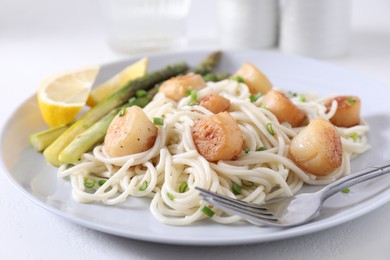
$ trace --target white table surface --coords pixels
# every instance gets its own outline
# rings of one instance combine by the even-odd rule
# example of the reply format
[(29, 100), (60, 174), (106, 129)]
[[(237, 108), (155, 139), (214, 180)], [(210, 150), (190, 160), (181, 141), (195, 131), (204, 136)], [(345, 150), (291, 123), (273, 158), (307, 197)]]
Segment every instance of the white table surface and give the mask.
[[(33, 203), (14, 188), (1, 173), (0, 178), (0, 259), (343, 259), (390, 259), (390, 203), (350, 222), (319, 232), (285, 240), (259, 244), (239, 246), (199, 247), (165, 245), (132, 240), (101, 233), (72, 223), (47, 211)], [(87, 0), (51, 1), (47, 0), (29, 1), (0, 0), (0, 108), (1, 126), (16, 107), (28, 97), (34, 94), (42, 80), (49, 75), (70, 69), (122, 59), (126, 56), (113, 53), (106, 44), (97, 0)], [(349, 55), (326, 61), (364, 74), (381, 83), (390, 87), (390, 0), (353, 0), (352, 40)], [(188, 49), (199, 49), (207, 47), (216, 47), (216, 28), (214, 22), (215, 1), (194, 0), (191, 8), (188, 26), (191, 43)], [(198, 19), (201, 11), (205, 19)]]

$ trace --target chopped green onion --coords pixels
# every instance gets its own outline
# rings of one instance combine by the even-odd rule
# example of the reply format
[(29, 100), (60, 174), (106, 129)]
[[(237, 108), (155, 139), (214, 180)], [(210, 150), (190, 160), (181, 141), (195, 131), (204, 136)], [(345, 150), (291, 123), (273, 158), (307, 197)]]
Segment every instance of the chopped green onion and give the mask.
[(204, 214), (211, 218), (216, 213), (208, 207), (206, 206), (204, 206), (201, 210)]
[(139, 186), (139, 190), (142, 191), (146, 190), (148, 186), (148, 182), (145, 180), (142, 184), (140, 188)]
[(119, 117), (121, 117), (125, 115), (126, 111), (126, 108), (128, 107), (122, 107), (119, 112)]
[(192, 91), (189, 92), (188, 96), (190, 96), (190, 100), (188, 104), (189, 105), (191, 106), (199, 104), (198, 99), (197, 92), (192, 90)]
[(153, 123), (156, 125), (164, 125), (164, 119), (163, 118), (155, 117), (153, 119)]
[(183, 193), (187, 190), (188, 186), (187, 182), (181, 182), (180, 186), (179, 187), (179, 192), (182, 193)]
[(263, 146), (258, 148), (257, 147), (256, 151), (263, 151), (267, 149)]
[(99, 186), (101, 186), (105, 184), (106, 180), (99, 180), (98, 182)]
[(293, 97), (295, 97), (299, 95), (295, 92), (289, 91), (287, 92), (288, 96)]
[(237, 75), (235, 78), (235, 80), (239, 83), (244, 83), (244, 78), (241, 76)]
[(134, 106), (134, 105), (138, 106), (142, 108), (146, 106), (151, 100), (150, 98), (145, 95), (146, 96), (141, 96), (137, 98), (135, 97), (131, 97), (133, 98), (129, 99), (128, 104), (130, 106)]
[(348, 104), (353, 105), (355, 102), (356, 104), (356, 99), (350, 97), (349, 96), (346, 100)]
[(135, 97), (133, 97), (129, 99), (128, 104), (130, 106), (131, 106), (135, 105), (137, 98)]
[(195, 91), (191, 91), (190, 95), (191, 99), (197, 99), (197, 92)]
[(95, 179), (84, 178), (84, 186), (88, 188), (93, 188), (95, 185)]
[(254, 103), (255, 102), (263, 95), (260, 93), (256, 93), (258, 94), (252, 94), (249, 96), (250, 102)]
[(232, 190), (235, 195), (241, 194), (241, 186), (234, 182), (232, 184)]
[(144, 90), (143, 89), (136, 91), (136, 92), (135, 96), (138, 97), (143, 97), (147, 96), (147, 92)]
[(170, 193), (167, 193), (168, 198), (172, 201), (174, 200), (174, 196)]
[(247, 155), (250, 151), (250, 149), (245, 149), (244, 151)]
[(359, 136), (357, 132), (354, 132), (350, 134), (349, 137), (352, 138), (353, 141), (356, 142), (358, 140)]
[(272, 123), (268, 123), (266, 126), (267, 131), (272, 135), (275, 135), (275, 132), (274, 134)]
[(207, 73), (207, 74), (203, 76), (204, 81), (208, 82), (212, 81), (213, 82), (221, 81), (229, 77), (230, 75), (229, 73), (223, 72), (217, 72), (215, 73)]
[(134, 101), (134, 105), (138, 106), (142, 108), (143, 108), (152, 100), (149, 97), (145, 96), (143, 97), (141, 97), (137, 98), (135, 102)]
[(207, 73), (207, 74), (203, 76), (204, 81), (207, 82), (211, 81), (215, 81), (215, 74), (211, 73)]
[(303, 102), (307, 102), (306, 97), (304, 95), (300, 94), (298, 95), (299, 101)]
[(241, 180), (242, 184), (246, 186), (250, 187), (254, 185), (254, 182), (245, 180)]
[(341, 192), (344, 193), (346, 193), (346, 194), (350, 192), (350, 189), (348, 188), (343, 189)]

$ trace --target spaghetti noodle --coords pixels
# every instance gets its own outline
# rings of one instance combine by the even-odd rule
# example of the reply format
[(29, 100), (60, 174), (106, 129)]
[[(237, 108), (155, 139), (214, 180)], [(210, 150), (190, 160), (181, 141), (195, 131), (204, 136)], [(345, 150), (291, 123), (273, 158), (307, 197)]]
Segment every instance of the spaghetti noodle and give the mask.
[[(200, 105), (189, 105), (190, 97), (183, 98), (177, 103), (160, 93), (143, 109), (150, 119), (157, 117), (164, 119), (164, 124), (160, 126), (157, 138), (152, 148), (144, 152), (117, 158), (109, 158), (103, 144), (96, 146), (92, 152), (84, 154), (79, 164), (73, 166), (61, 165), (59, 172), (60, 177), (70, 176), (73, 197), (81, 203), (98, 202), (109, 205), (118, 204), (131, 197), (151, 197), (150, 210), (157, 219), (164, 223), (175, 225), (186, 225), (208, 217), (201, 210), (206, 205), (200, 198), (194, 187), (198, 186), (224, 195), (237, 198), (241, 200), (258, 204), (270, 199), (295, 194), (300, 190), (303, 184), (320, 185), (330, 183), (350, 172), (350, 160), (368, 149), (366, 134), (369, 129), (367, 125), (363, 124), (348, 128), (337, 128), (342, 140), (342, 165), (330, 175), (319, 177), (305, 172), (298, 167), (287, 157), (290, 141), (300, 131), (299, 127), (293, 128), (286, 124), (280, 124), (275, 116), (268, 110), (261, 106), (261, 97), (255, 101), (250, 99), (251, 95), (246, 85), (233, 80), (226, 80), (214, 83), (207, 83), (207, 87), (198, 91), (196, 95), (200, 98), (214, 92), (230, 100), (231, 104), (228, 111), (237, 122), (244, 138), (244, 149), (237, 160), (227, 161), (209, 162), (198, 153), (193, 141), (191, 128), (200, 119), (214, 114)], [(333, 102), (329, 110), (324, 105), (330, 98), (318, 99), (307, 95), (304, 100), (298, 97), (291, 97), (291, 101), (303, 111), (309, 121), (319, 117), (330, 119), (337, 109), (337, 103)], [(215, 213), (210, 219), (220, 223), (229, 223), (240, 221), (240, 217), (232, 216), (214, 208)], [(85, 185), (85, 180), (93, 180), (92, 185)]]

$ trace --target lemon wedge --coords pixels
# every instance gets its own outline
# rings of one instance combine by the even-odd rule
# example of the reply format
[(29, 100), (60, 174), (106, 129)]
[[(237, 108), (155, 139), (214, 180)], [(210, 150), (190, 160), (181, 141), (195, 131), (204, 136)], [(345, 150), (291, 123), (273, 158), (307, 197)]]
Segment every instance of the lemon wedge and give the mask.
[(73, 120), (81, 110), (85, 104), (88, 98), (90, 92), (90, 88), (99, 70), (98, 65), (93, 67), (85, 68), (56, 75), (47, 79), (41, 84), (37, 94), (38, 103), (43, 118), (47, 125), (52, 128), (67, 124)]
[(148, 65), (148, 58), (145, 57), (130, 65), (120, 72), (105, 82), (93, 89), (90, 93), (87, 101), (87, 105), (92, 106), (96, 105), (100, 101), (106, 97), (110, 95), (130, 81), (143, 76), (147, 73)]

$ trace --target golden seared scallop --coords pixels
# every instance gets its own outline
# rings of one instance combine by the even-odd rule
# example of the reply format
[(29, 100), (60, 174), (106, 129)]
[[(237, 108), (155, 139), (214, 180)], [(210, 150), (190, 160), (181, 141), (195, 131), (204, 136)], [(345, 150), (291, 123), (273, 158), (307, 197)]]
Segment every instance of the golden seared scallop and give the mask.
[(325, 119), (319, 118), (310, 122), (309, 125), (304, 128), (292, 139), (289, 151), (289, 156), (295, 163), (299, 167), (303, 170), (318, 176), (324, 176), (329, 174), (338, 168), (342, 162), (342, 145), (340, 137), (335, 126)]
[(209, 161), (228, 160), (234, 160), (238, 158), (243, 148), (244, 142), (242, 133), (237, 123), (231, 115), (227, 112), (222, 112), (200, 120), (192, 127), (192, 135), (196, 148), (201, 155)]
[(158, 129), (151, 121), (140, 107), (136, 106), (126, 108), (123, 113), (116, 116), (110, 124), (105, 137), (104, 144), (106, 150), (109, 156), (114, 157), (119, 157), (143, 152), (151, 148), (154, 144), (158, 133)]
[(241, 76), (243, 79), (245, 83), (249, 88), (249, 91), (253, 94), (259, 93), (264, 94), (268, 92), (272, 87), (271, 83), (264, 73), (262, 72), (256, 67), (252, 64), (248, 62), (245, 62), (235, 73), (233, 76)]
[(293, 127), (295, 127), (301, 124), (305, 118), (304, 112), (299, 109), (285, 94), (279, 91), (272, 89), (265, 94), (262, 99), (262, 104), (275, 115), (280, 123), (287, 122)]
[(339, 96), (328, 101), (325, 106), (329, 109), (333, 101), (336, 100), (338, 106), (336, 111), (334, 115), (330, 120), (334, 125), (341, 127), (351, 127), (360, 124), (360, 112), (361, 102), (359, 97), (355, 96)]
[(220, 95), (216, 93), (212, 93), (205, 96), (199, 100), (201, 106), (205, 107), (207, 109), (215, 114), (226, 111), (229, 109), (230, 105), (230, 100), (225, 98)]
[(206, 83), (203, 79), (201, 75), (190, 73), (185, 75), (172, 78), (166, 81), (160, 86), (159, 91), (165, 94), (166, 97), (171, 99), (177, 102), (188, 94), (188, 91), (195, 90), (199, 90), (206, 87)]

